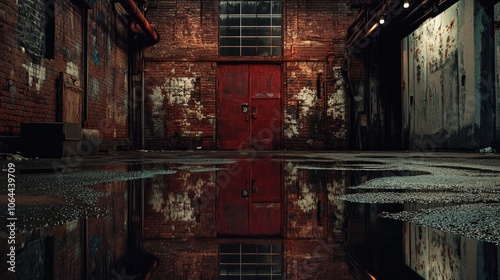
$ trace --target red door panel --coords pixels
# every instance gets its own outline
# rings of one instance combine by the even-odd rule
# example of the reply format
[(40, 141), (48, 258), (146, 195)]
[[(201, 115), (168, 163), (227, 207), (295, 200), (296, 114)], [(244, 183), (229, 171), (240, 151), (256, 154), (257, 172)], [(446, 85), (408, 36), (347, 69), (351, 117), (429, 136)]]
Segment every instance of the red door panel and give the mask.
[(261, 150), (279, 149), (281, 144), (281, 69), (279, 65), (251, 65), (250, 70), (250, 84), (252, 128), (251, 133), (252, 143), (255, 148)]
[(249, 162), (245, 161), (242, 161), (238, 163), (242, 171), (236, 174), (231, 174), (224, 170), (217, 173), (216, 185), (217, 191), (217, 213), (218, 227), (217, 234), (222, 235), (247, 236), (249, 233), (249, 198), (242, 197), (243, 190), (249, 190), (250, 171)]
[(252, 162), (252, 202), (268, 202), (281, 203), (281, 172), (282, 162), (272, 161), (263, 161), (257, 160)]
[[(237, 174), (230, 175), (224, 171), (218, 172), (217, 187), (217, 234), (220, 236), (267, 236), (280, 235), (282, 232), (282, 208), (281, 204), (282, 172), (282, 163), (276, 162), (255, 160), (254, 162), (242, 161), (238, 162), (238, 169), (242, 170)], [(246, 191), (247, 197), (242, 196), (243, 191)]]
[[(217, 133), (219, 149), (246, 149), (252, 147), (260, 150), (279, 149), (281, 145), (281, 70), (280, 65), (265, 65), (257, 64), (251, 65), (246, 64), (242, 65), (218, 65), (218, 120)], [(243, 110), (242, 105), (247, 105), (248, 110)]]
[(281, 233), (281, 222), (282, 212), (280, 203), (252, 203), (251, 212), (251, 217), (250, 234), (253, 235), (267, 235), (265, 236), (280, 235)]
[(249, 112), (242, 112), (242, 105), (249, 103), (248, 94), (248, 65), (218, 65), (218, 85), (218, 131), (217, 135), (218, 139), (218, 149), (234, 149), (249, 148), (243, 144), (248, 142), (250, 130)]

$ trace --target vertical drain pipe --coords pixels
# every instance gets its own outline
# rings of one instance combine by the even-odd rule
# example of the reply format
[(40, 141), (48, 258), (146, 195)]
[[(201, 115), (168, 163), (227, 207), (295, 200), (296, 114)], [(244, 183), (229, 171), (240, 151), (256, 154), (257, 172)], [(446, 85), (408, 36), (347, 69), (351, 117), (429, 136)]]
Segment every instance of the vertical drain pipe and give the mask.
[[(82, 128), (88, 127), (88, 85), (89, 77), (88, 50), (88, 17), (89, 13), (88, 10), (91, 6), (86, 5), (82, 7), (82, 33), (83, 45), (83, 65), (82, 65), (84, 73), (83, 76), (83, 94), (82, 101), (83, 105), (82, 118)], [(87, 257), (88, 249), (87, 251), (88, 241), (87, 243), (88, 235), (88, 225), (87, 214), (85, 210), (82, 220), (81, 250), (82, 254), (81, 255), (82, 259), (81, 263), (81, 267), (82, 279), (87, 279), (88, 258)]]
[(83, 42), (83, 69), (84, 73), (83, 78), (84, 79), (83, 84), (83, 106), (82, 127), (85, 128), (88, 126), (88, 99), (89, 93), (88, 95), (89, 83), (89, 74), (88, 67), (89, 69), (88, 58), (88, 7), (82, 7), (82, 20)]

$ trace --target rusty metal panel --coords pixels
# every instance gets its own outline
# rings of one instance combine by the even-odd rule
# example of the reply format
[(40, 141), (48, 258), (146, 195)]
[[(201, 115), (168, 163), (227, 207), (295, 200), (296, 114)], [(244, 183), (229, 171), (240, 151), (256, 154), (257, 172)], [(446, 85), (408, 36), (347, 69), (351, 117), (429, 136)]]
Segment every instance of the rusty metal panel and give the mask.
[(218, 65), (218, 126), (217, 133), (219, 149), (234, 149), (249, 148), (244, 146), (247, 143), (250, 132), (250, 119), (248, 93), (248, 65)]

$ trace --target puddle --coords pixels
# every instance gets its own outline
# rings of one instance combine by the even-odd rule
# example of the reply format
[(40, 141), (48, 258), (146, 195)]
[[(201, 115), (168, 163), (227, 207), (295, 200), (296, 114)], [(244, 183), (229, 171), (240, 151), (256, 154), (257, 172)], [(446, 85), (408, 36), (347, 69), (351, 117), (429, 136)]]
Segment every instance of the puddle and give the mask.
[[(372, 276), (378, 279), (418, 279), (432, 276), (431, 262), (439, 250), (449, 250), (450, 254), (438, 258), (440, 263), (433, 266), (445, 274), (455, 268), (446, 266), (451, 262), (471, 271), (481, 271), (479, 264), (489, 267), (486, 273), (498, 272), (498, 207), (500, 196), (493, 173), (474, 177), (473, 170), (460, 170), (471, 174), (442, 176), (445, 167), (427, 168), (357, 160), (346, 161), (324, 160), (295, 160), (288, 157), (256, 157), (249, 160), (200, 158), (129, 160), (124, 164), (105, 166), (88, 166), (79, 171), (50, 174), (20, 174), (19, 189), (17, 244), (18, 269), (24, 271), (15, 279), (34, 279), (27, 275), (38, 275), (38, 279), (124, 279), (135, 273), (149, 269), (156, 259), (160, 264), (151, 279), (327, 279), (333, 275), (339, 279), (358, 279)], [(464, 247), (477, 249), (475, 255), (456, 256)], [(143, 258), (149, 261), (140, 269), (129, 261)], [(477, 268), (465, 263), (469, 257), (478, 257)], [(5, 232), (0, 239), (2, 252), (7, 244)], [(6, 261), (4, 253), (0, 261)]]

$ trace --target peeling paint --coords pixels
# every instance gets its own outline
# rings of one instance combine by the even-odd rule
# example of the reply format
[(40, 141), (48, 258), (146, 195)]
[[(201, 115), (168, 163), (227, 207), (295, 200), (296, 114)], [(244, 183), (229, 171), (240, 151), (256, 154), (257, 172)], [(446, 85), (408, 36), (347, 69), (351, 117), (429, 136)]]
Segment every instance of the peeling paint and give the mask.
[(297, 199), (296, 203), (301, 210), (305, 213), (308, 213), (312, 211), (317, 208), (317, 195), (316, 193), (312, 191), (313, 187), (314, 186), (306, 185), (301, 185), (300, 190), (299, 199)]
[(78, 227), (78, 221), (80, 220), (76, 219), (72, 221), (65, 224), (66, 228), (66, 231), (69, 232), (76, 230)]
[(11, 99), (14, 99), (16, 95), (16, 91), (17, 91), (15, 86), (15, 82), (13, 80), (9, 79), (8, 82), (9, 86), (9, 90)]
[(284, 122), (286, 125), (287, 126), (285, 130), (284, 128), (284, 134), (286, 138), (292, 138), (299, 135), (299, 127), (298, 120), (291, 114), (285, 114), (284, 118)]
[(299, 134), (300, 118), (305, 118), (309, 115), (316, 104), (317, 98), (316, 90), (313, 90), (308, 87), (304, 87), (296, 94), (297, 103), (296, 110), (299, 110), (298, 119), (297, 118), (297, 114), (293, 114), (292, 112), (285, 112), (284, 117), (284, 123), (286, 128), (284, 130), (284, 134), (286, 138), (292, 138), (298, 136)]
[(337, 125), (335, 125), (334, 138), (337, 139), (346, 139), (348, 131), (348, 127), (346, 117), (346, 107), (347, 101), (345, 89), (345, 83), (344, 78), (342, 74), (342, 69), (339, 65), (333, 68), (333, 75), (335, 82), (335, 88), (336, 90), (328, 95), (327, 108), (327, 116), (333, 119)]
[(165, 96), (162, 92), (160, 85), (153, 88), (153, 94), (149, 95), (150, 100), (152, 105), (151, 108), (152, 118), (154, 130), (154, 135), (161, 137), (164, 135), (164, 116), (163, 107)]
[(183, 186), (182, 190), (178, 191), (170, 191), (164, 187), (165, 183), (162, 178), (157, 178), (153, 179), (152, 190), (152, 196), (149, 201), (150, 204), (155, 212), (163, 214), (165, 222), (174, 221), (191, 223), (195, 222), (195, 207), (193, 201), (200, 198), (204, 188), (208, 183), (208, 182), (200, 178), (192, 178), (193, 175), (189, 172), (180, 172), (176, 178), (180, 186)]
[(300, 102), (300, 114), (303, 116), (307, 116), (309, 113), (312, 107), (314, 107), (316, 102), (317, 98), (316, 90), (313, 90), (308, 87), (304, 87), (298, 92), (297, 97), (297, 98)]
[(30, 87), (33, 86), (36, 88), (37, 92), (39, 92), (43, 83), (44, 80), (45, 82), (46, 76), (46, 68), (41, 65), (30, 62), (29, 65), (25, 64), (21, 64), (28, 72), (28, 84)]
[(72, 76), (78, 80), (79, 80), (79, 72), (77, 64), (72, 62), (67, 62), (66, 71), (66, 73)]
[[(180, 77), (166, 78), (163, 84), (153, 88), (152, 103), (153, 106), (152, 111), (154, 127), (163, 126), (165, 120), (161, 119), (160, 121), (158, 116), (163, 116), (163, 104), (174, 106), (173, 110), (180, 110), (181, 116), (178, 120), (179, 132), (181, 136), (199, 136), (204, 135), (199, 123), (208, 117), (204, 114), (205, 109), (200, 101), (194, 101), (192, 94), (196, 91), (195, 85), (197, 74), (192, 72), (192, 77)], [(177, 72), (174, 67), (170, 72), (173, 74)], [(188, 68), (192, 68), (190, 64)]]
[(100, 93), (100, 87), (99, 80), (98, 80), (95, 78), (90, 78), (90, 89), (91, 97), (97, 99), (99, 99)]

